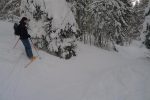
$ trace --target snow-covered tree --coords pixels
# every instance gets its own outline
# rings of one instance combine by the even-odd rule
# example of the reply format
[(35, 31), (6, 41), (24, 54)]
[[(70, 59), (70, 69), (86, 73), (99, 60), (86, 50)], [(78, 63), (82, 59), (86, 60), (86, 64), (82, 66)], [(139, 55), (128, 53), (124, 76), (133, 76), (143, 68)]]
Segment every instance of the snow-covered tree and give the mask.
[(143, 25), (143, 34), (141, 35), (144, 42), (144, 43), (149, 50), (150, 48), (150, 0), (149, 1), (148, 6), (145, 10), (145, 21)]
[(127, 2), (122, 2), (122, 0), (89, 0), (91, 1), (85, 0), (71, 0), (73, 6), (76, 10), (75, 15), (76, 13), (76, 18), (79, 25), (80, 30), (83, 35), (83, 39), (86, 43), (86, 41), (90, 41), (91, 44), (92, 40), (94, 42), (93, 44), (101, 47), (104, 48), (112, 47), (115, 48), (115, 43), (123, 45), (126, 42), (128, 42), (131, 34), (128, 34), (128, 32), (131, 27), (130, 23), (132, 18), (132, 12), (130, 6)]
[[(67, 12), (68, 19), (64, 18), (66, 17), (66, 15), (62, 16), (55, 16), (51, 8), (49, 8), (51, 2), (46, 4), (44, 0), (22, 0), (21, 5), (21, 14), (22, 16), (26, 16), (31, 19), (30, 24), (32, 36), (37, 47), (46, 51), (49, 53), (56, 55), (62, 58), (68, 59), (76, 55), (76, 30), (75, 21), (71, 23), (72, 19), (69, 21), (65, 21), (68, 20), (69, 18), (73, 18), (74, 17), (68, 14), (69, 13), (70, 13), (69, 11)], [(61, 23), (56, 17), (61, 17), (59, 18), (64, 17), (61, 21)], [(59, 25), (57, 24), (62, 23)], [(57, 10), (59, 9), (58, 7)], [(56, 13), (55, 11), (54, 13)]]
[(18, 19), (18, 18), (20, 15), (20, 7), (21, 1), (19, 0), (0, 0), (0, 17), (4, 19), (9, 19), (13, 20), (14, 19)]
[(141, 33), (143, 27), (143, 23), (145, 18), (145, 14), (144, 14), (146, 6), (147, 8), (148, 2), (150, 0), (141, 0), (140, 3), (138, 3), (134, 6), (132, 10), (133, 10), (133, 16), (132, 14), (134, 22), (133, 20), (131, 23), (132, 27), (133, 27), (131, 31), (129, 32), (132, 32), (132, 36), (134, 36), (131, 38), (139, 37)]

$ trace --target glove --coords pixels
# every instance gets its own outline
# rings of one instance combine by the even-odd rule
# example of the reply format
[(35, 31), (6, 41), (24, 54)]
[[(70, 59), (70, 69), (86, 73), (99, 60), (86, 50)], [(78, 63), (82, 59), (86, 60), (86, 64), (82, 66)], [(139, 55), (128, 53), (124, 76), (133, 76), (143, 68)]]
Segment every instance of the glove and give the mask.
[(28, 38), (32, 38), (31, 37), (28, 33)]

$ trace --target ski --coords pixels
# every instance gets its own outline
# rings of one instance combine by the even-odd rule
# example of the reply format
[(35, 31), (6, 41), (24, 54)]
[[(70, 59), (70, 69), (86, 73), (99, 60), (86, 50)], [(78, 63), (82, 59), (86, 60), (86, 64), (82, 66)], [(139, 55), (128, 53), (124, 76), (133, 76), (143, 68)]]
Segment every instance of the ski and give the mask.
[(38, 58), (36, 57), (35, 59), (30, 61), (30, 62), (26, 64), (24, 68), (26, 68), (33, 62)]

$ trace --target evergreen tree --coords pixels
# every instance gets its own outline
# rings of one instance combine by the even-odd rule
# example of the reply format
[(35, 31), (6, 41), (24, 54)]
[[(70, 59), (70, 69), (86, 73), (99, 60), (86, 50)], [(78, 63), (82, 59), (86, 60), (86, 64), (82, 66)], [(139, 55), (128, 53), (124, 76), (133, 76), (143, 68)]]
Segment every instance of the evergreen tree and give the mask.
[(122, 2), (122, 0), (89, 0), (91, 1), (85, 0), (72, 0), (69, 2), (71, 2), (74, 8), (76, 8), (76, 12), (75, 13), (78, 24), (82, 34), (83, 34), (83, 39), (85, 43), (89, 41), (90, 41), (91, 45), (93, 42), (93, 44), (103, 48), (107, 48), (112, 47), (115, 49), (115, 43), (122, 45), (127, 42), (128, 42), (131, 34), (128, 34), (130, 28), (132, 27), (130, 23), (131, 22), (133, 18), (132, 15), (131, 6), (126, 2)]
[(20, 15), (20, 7), (21, 1), (19, 0), (0, 0), (0, 17), (4, 19), (8, 19), (14, 21), (12, 20), (18, 19), (18, 18)]
[[(148, 6), (145, 10), (145, 21), (143, 25), (144, 41), (144, 43), (147, 48), (150, 49), (150, 20), (149, 22), (150, 14), (150, 2), (149, 0)], [(142, 35), (143, 35), (143, 34), (142, 33)]]
[[(56, 55), (62, 58), (68, 59), (72, 57), (72, 56), (76, 56), (76, 33), (77, 35), (76, 30), (74, 32), (74, 28), (75, 26), (71, 24), (70, 23), (66, 24), (64, 28), (54, 28), (53, 25), (53, 17), (48, 16), (49, 13), (46, 12), (46, 6), (44, 0), (22, 0), (21, 5), (21, 15), (29, 17), (31, 20), (32, 18), (32, 22), (30, 22), (30, 26), (32, 30), (32, 32), (36, 32), (32, 35), (36, 46), (41, 49), (47, 51), (48, 53)], [(36, 29), (37, 29), (38, 27), (38, 30), (33, 30)], [(33, 24), (34, 23), (36, 24)]]
[(135, 37), (139, 38), (140, 35), (143, 28), (143, 23), (145, 18), (145, 14), (144, 14), (146, 6), (147, 8), (148, 2), (150, 0), (141, 0), (140, 3), (135, 5), (132, 10), (133, 10), (133, 16), (132, 14), (133, 18), (134, 21), (131, 21), (131, 24), (133, 28), (132, 29), (130, 32), (132, 33), (132, 37), (130, 38), (137, 38)]

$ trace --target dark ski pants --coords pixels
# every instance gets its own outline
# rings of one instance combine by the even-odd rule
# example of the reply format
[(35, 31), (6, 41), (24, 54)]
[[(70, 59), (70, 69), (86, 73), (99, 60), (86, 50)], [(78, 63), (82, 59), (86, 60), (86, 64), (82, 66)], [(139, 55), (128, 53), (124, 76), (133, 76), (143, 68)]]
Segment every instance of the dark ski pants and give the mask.
[(25, 48), (26, 53), (28, 58), (32, 58), (33, 56), (32, 49), (30, 43), (28, 39), (21, 39), (22, 42)]

